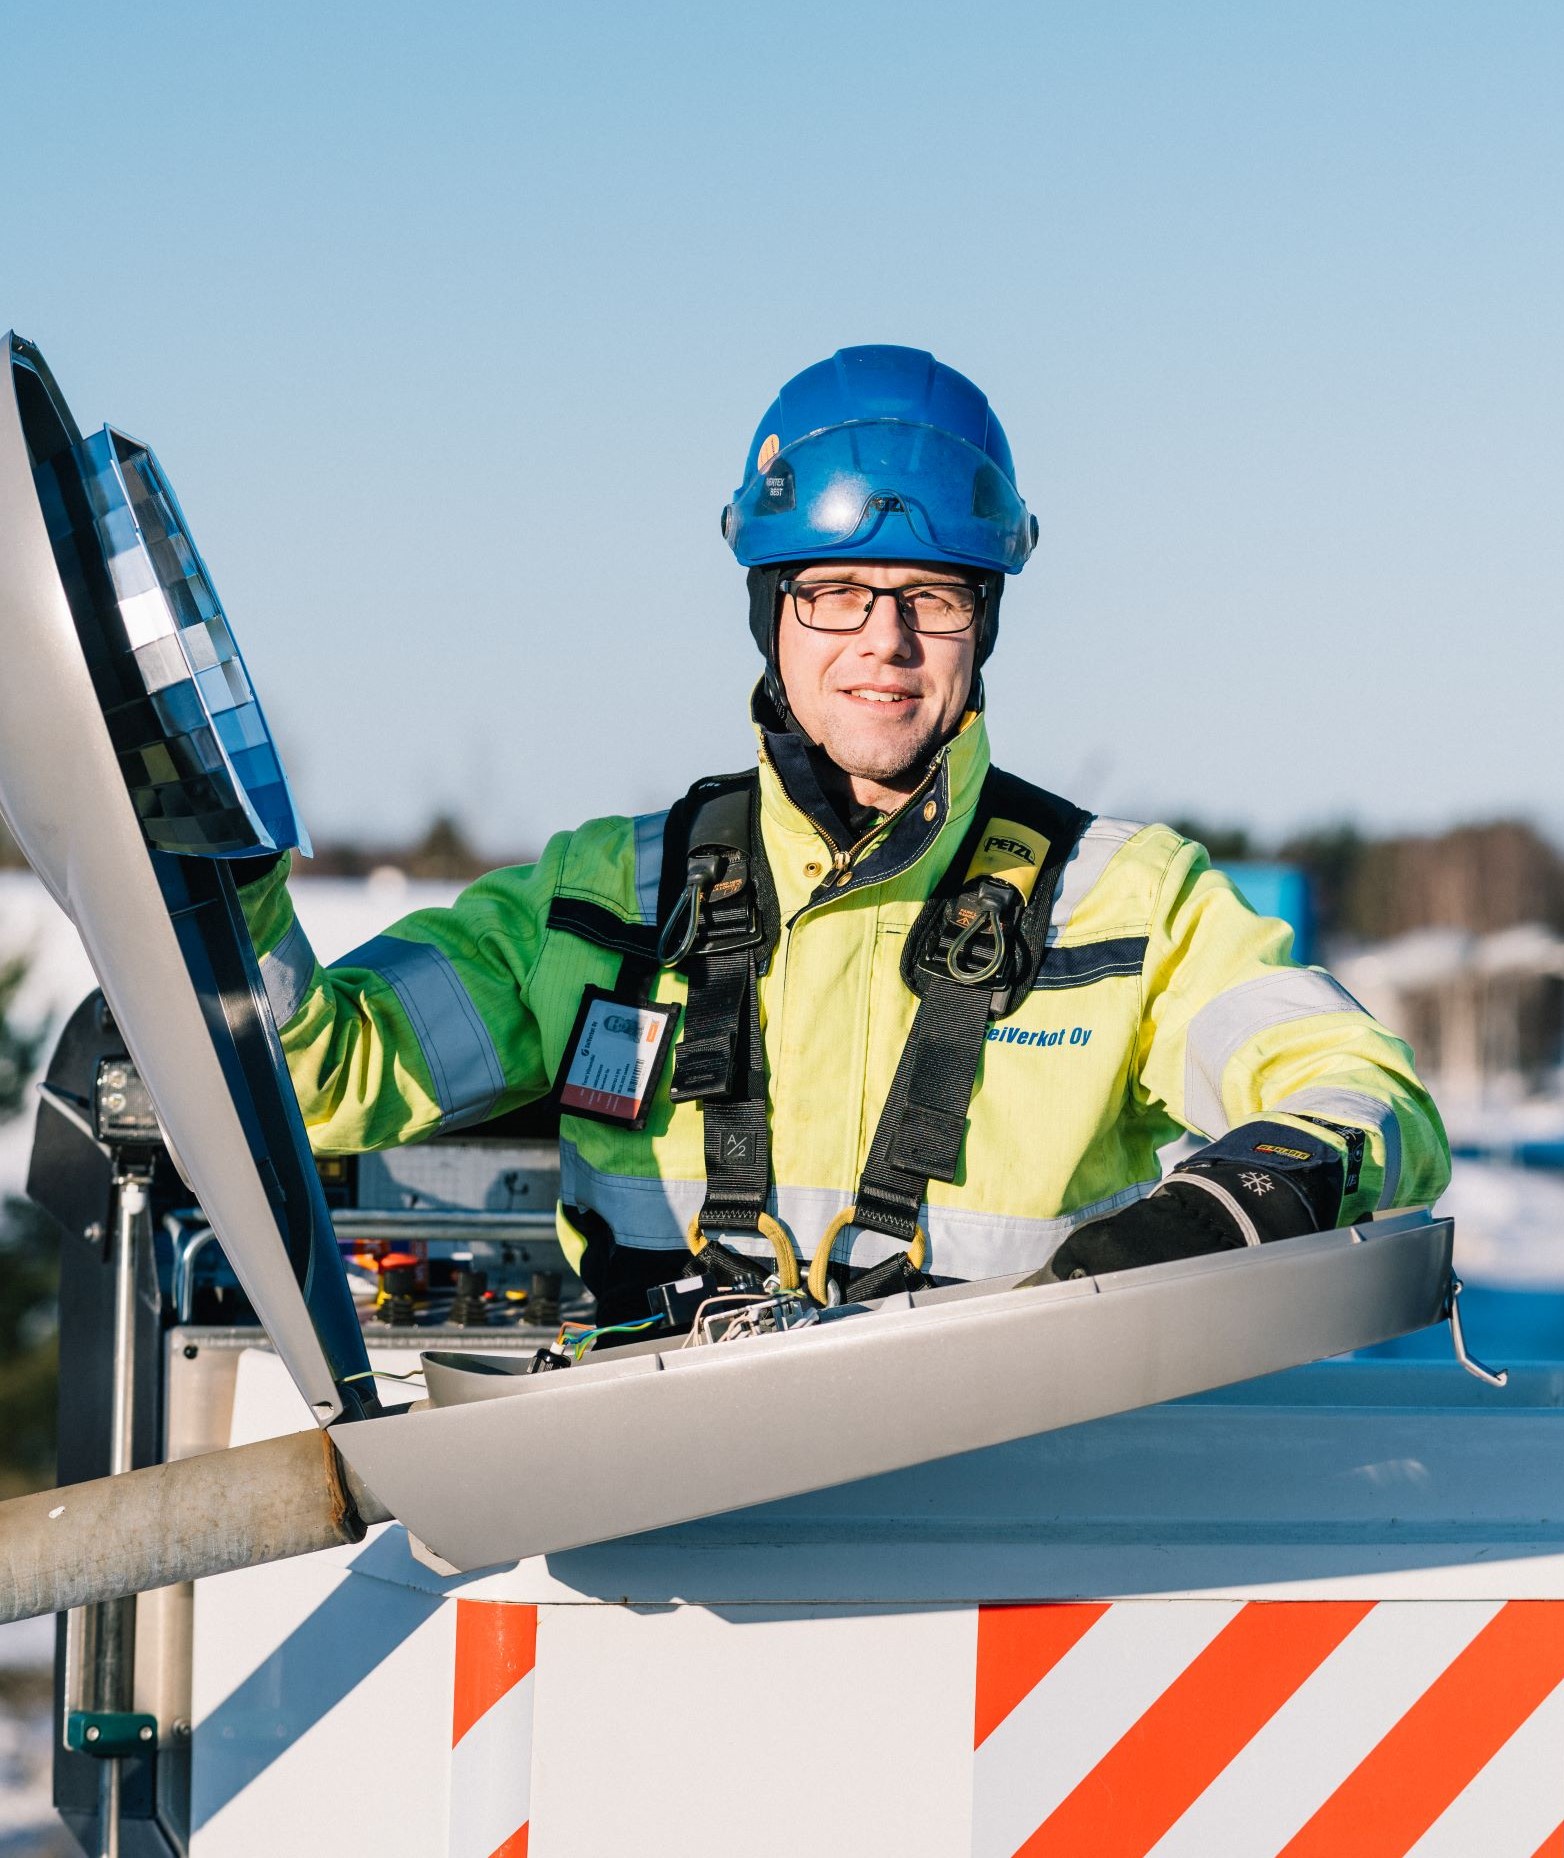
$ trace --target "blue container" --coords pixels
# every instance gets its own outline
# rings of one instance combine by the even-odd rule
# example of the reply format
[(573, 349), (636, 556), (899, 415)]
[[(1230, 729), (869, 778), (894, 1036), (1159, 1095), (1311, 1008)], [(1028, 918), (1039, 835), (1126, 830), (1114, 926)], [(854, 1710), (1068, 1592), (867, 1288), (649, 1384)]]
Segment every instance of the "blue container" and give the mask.
[(1239, 861), (1220, 867), (1232, 880), (1251, 907), (1261, 914), (1281, 918), (1294, 929), (1294, 959), (1307, 965), (1315, 961), (1316, 927), (1310, 880), (1300, 867), (1284, 863)]

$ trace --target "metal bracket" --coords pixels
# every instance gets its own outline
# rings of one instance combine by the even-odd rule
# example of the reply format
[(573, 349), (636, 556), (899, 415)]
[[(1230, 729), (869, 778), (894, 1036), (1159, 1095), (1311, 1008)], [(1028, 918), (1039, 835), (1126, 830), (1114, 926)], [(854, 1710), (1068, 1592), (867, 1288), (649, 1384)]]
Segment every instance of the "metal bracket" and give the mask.
[(157, 1741), (157, 1724), (154, 1716), (141, 1712), (75, 1710), (68, 1713), (65, 1728), (65, 1744), (67, 1748), (97, 1758), (117, 1758), (147, 1753)]
[(1453, 1349), (1456, 1359), (1466, 1371), (1487, 1384), (1497, 1387), (1505, 1387), (1508, 1381), (1508, 1369), (1492, 1370), (1471, 1355), (1467, 1349), (1458, 1301), (1463, 1289), (1462, 1281), (1452, 1273), (1450, 1280), (1445, 1315), (1449, 1325)]

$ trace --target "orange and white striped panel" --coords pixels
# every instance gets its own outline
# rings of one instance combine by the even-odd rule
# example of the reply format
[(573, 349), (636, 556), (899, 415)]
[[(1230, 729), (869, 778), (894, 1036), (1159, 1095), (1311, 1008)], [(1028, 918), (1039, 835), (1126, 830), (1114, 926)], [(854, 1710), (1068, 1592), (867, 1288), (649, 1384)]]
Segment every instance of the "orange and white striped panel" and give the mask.
[(1256, 1602), (1181, 1600), (981, 1607), (978, 1620), (972, 1858), (1473, 1858), (1564, 1858), (1564, 1601)]
[(527, 1858), (529, 1834), (537, 1616), (536, 1606), (499, 1602), (457, 1600), (456, 1605), (454, 1693), (447, 1858)]

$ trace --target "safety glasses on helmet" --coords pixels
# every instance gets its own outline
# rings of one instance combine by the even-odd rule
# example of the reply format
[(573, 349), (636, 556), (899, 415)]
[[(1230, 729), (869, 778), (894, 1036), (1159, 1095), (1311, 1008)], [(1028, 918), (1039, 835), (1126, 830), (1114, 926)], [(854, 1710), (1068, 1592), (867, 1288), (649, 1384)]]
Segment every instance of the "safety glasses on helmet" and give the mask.
[(848, 422), (809, 435), (783, 447), (755, 468), (723, 513), (723, 533), (740, 561), (748, 565), (850, 557), (948, 561), (992, 571), (1016, 572), (1036, 544), (1036, 525), (1012, 483), (985, 452), (945, 431), (924, 424), (882, 419)]

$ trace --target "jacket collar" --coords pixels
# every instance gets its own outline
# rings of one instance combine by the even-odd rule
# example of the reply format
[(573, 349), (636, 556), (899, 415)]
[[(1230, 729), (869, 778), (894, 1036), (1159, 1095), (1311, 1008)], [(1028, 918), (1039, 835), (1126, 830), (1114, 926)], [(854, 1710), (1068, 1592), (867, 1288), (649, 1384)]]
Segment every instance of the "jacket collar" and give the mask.
[(770, 727), (762, 686), (757, 686), (751, 710), (759, 751), (761, 809), (766, 830), (823, 843), (831, 862), (850, 853), (851, 883), (836, 887), (841, 866), (821, 889), (836, 897), (899, 874), (923, 859), (953, 820), (963, 832), (976, 806), (991, 762), (985, 722), (981, 712), (969, 711), (955, 735), (933, 755), (925, 781), (897, 811), (876, 824), (865, 825), (855, 841), (845, 836), (851, 829), (824, 794), (814, 768), (810, 747), (800, 735)]

